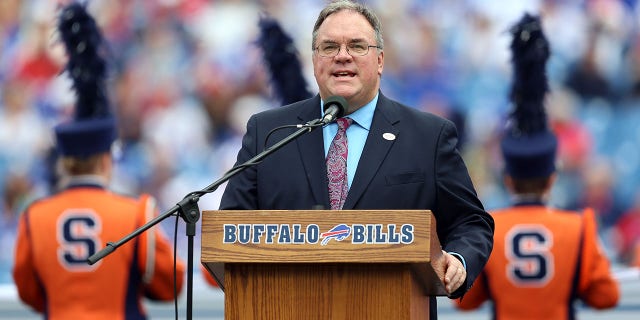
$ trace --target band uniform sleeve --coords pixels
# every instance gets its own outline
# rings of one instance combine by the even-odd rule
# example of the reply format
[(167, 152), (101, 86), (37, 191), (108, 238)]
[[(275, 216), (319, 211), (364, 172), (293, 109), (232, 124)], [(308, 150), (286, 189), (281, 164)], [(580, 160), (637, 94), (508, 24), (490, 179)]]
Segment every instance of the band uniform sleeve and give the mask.
[[(169, 301), (174, 299), (174, 249), (160, 225), (156, 225), (145, 232), (141, 234), (139, 253), (138, 260), (143, 279), (144, 291), (146, 297), (153, 300)], [(139, 214), (143, 215), (144, 223), (146, 223), (158, 215), (158, 211), (154, 199), (147, 195), (142, 195), (140, 199), (141, 207)], [(183, 286), (185, 270), (184, 262), (178, 257), (176, 257), (176, 283), (178, 295), (181, 291)]]
[(15, 249), (15, 256), (13, 270), (13, 277), (20, 299), (25, 303), (38, 312), (43, 312), (45, 307), (45, 295), (35, 268), (35, 263), (33, 259), (33, 251), (29, 234), (28, 219), (28, 210), (21, 215), (18, 224), (18, 230)]
[(580, 269), (579, 292), (580, 299), (593, 308), (600, 309), (610, 308), (616, 306), (619, 300), (620, 294), (619, 286), (616, 280), (614, 279), (610, 270), (610, 264), (602, 248), (598, 237), (596, 220), (592, 209), (586, 209), (583, 216), (584, 228), (582, 255), (582, 261)]
[(483, 271), (476, 279), (472, 287), (468, 290), (464, 296), (458, 299), (452, 300), (452, 302), (456, 308), (467, 311), (476, 309), (480, 307), (483, 303), (489, 299), (489, 294), (486, 279)]

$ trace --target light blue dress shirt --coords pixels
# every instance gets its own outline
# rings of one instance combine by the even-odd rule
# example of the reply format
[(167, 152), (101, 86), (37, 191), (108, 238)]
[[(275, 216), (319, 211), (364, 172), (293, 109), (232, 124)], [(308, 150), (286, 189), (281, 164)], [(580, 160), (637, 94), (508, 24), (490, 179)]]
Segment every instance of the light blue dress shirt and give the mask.
[[(370, 130), (371, 124), (378, 98), (378, 93), (373, 100), (348, 116), (353, 122), (346, 131), (348, 143), (347, 172), (348, 178), (348, 187), (350, 187), (354, 178), (358, 163), (362, 154), (367, 137)], [(334, 122), (323, 127), (324, 150), (326, 158), (331, 143), (338, 130), (338, 125)], [(321, 111), (323, 114), (323, 107), (324, 101), (321, 101)]]

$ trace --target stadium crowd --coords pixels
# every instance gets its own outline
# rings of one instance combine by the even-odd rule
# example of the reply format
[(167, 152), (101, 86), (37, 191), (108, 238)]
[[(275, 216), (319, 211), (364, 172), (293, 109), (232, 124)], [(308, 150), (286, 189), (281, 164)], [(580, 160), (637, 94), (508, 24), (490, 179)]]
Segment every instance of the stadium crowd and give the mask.
[[(616, 263), (632, 265), (640, 242), (640, 64), (639, 5), (636, 0), (549, 0), (505, 1), (448, 0), (365, 1), (379, 13), (386, 33), (396, 35), (385, 39), (385, 71), (381, 88), (391, 98), (444, 116), (456, 122), (461, 136), (460, 147), (481, 199), (488, 211), (506, 205), (510, 199), (501, 184), (499, 134), (509, 111), (509, 27), (525, 12), (541, 15), (552, 49), (548, 72), (551, 90), (547, 106), (552, 127), (559, 139), (559, 178), (549, 203), (560, 208), (573, 209), (591, 206), (598, 214), (600, 232), (610, 256)], [(97, 19), (110, 46), (112, 69), (109, 83), (114, 111), (119, 119), (119, 140), (113, 153), (117, 163), (112, 187), (121, 193), (152, 193), (160, 202), (161, 208), (168, 209), (189, 192), (201, 189), (222, 176), (233, 165), (248, 116), (260, 110), (279, 106), (260, 49), (256, 44), (259, 17), (266, 14), (278, 20), (295, 42), (305, 77), (311, 81), (311, 25), (325, 1), (309, 0), (88, 0), (89, 9)], [(57, 6), (65, 0), (4, 0), (0, 2), (0, 230), (0, 284), (10, 282), (17, 217), (28, 202), (55, 191), (57, 179), (51, 128), (70, 115), (74, 100), (68, 77), (60, 73), (65, 62), (64, 51), (54, 31)], [(200, 209), (217, 209), (222, 189), (201, 198)], [(186, 241), (179, 230), (177, 253), (186, 255)], [(171, 235), (174, 227), (162, 222)]]

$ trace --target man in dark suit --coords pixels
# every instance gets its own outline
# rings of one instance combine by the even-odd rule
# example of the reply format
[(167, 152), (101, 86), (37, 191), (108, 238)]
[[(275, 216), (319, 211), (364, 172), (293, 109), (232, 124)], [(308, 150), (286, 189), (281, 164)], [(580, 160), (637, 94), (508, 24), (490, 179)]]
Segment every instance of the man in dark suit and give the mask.
[[(441, 277), (451, 298), (461, 297), (468, 289), (487, 261), (493, 245), (493, 221), (478, 199), (465, 165), (456, 147), (457, 133), (453, 123), (445, 119), (405, 106), (386, 97), (380, 92), (380, 80), (384, 63), (383, 40), (378, 17), (365, 6), (349, 1), (337, 1), (327, 5), (319, 15), (313, 30), (313, 60), (314, 72), (320, 92), (315, 97), (254, 115), (250, 118), (236, 164), (242, 164), (263, 150), (264, 145), (272, 145), (293, 133), (287, 130), (269, 131), (280, 126), (307, 122), (321, 117), (324, 103), (330, 96), (343, 96), (348, 104), (347, 116), (353, 123), (347, 128), (348, 154), (346, 161), (348, 192), (341, 209), (431, 209), (437, 221), (437, 233), (443, 248), (443, 257), (436, 264), (436, 270)], [(333, 123), (302, 136), (268, 156), (262, 162), (243, 171), (230, 179), (223, 195), (220, 209), (253, 210), (331, 208), (326, 159), (338, 126)], [(436, 300), (432, 298), (431, 313), (435, 315)]]

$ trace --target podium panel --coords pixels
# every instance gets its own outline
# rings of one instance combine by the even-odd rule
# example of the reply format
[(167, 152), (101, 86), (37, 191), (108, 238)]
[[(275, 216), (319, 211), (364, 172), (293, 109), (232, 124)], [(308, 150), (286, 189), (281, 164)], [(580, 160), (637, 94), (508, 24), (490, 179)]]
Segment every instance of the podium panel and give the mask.
[(446, 295), (443, 285), (430, 263), (441, 257), (440, 245), (435, 232), (435, 220), (428, 210), (397, 211), (393, 210), (313, 210), (305, 211), (277, 210), (273, 211), (204, 211), (202, 218), (202, 263), (211, 273), (225, 293), (225, 319), (429, 319), (429, 295)]

